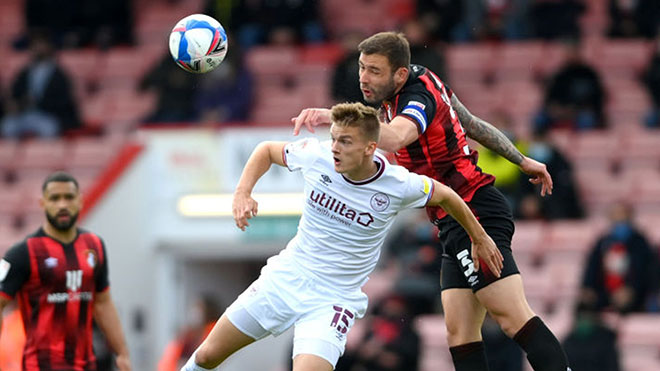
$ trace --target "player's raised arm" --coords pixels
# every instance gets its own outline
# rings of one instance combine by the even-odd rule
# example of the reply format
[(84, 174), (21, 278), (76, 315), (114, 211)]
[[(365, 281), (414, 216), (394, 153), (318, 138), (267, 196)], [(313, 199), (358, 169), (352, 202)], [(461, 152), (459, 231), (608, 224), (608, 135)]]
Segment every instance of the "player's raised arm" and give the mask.
[(305, 126), (309, 132), (314, 133), (314, 127), (321, 125), (331, 125), (331, 113), (330, 109), (322, 108), (308, 108), (302, 110), (298, 116), (292, 118), (291, 120), (294, 125), (293, 135), (298, 135), (303, 125)]
[(551, 177), (546, 168), (546, 165), (523, 155), (503, 133), (492, 125), (471, 113), (460, 101), (454, 93), (451, 98), (452, 107), (458, 115), (460, 121), (468, 136), (474, 139), (481, 144), (504, 157), (514, 164), (518, 165), (523, 172), (531, 176), (530, 182), (534, 184), (542, 184), (541, 195), (552, 194), (553, 183)]
[(467, 205), (459, 195), (450, 188), (434, 180), (434, 190), (427, 206), (440, 206), (464, 228), (470, 237), (472, 244), (472, 250), (471, 254), (475, 270), (479, 270), (479, 264), (480, 260), (484, 261), (492, 273), (499, 278), (503, 265), (503, 256), (493, 241), (477, 220)]
[(257, 215), (258, 210), (258, 204), (251, 196), (252, 191), (256, 183), (266, 172), (273, 163), (281, 166), (285, 166), (283, 152), (286, 142), (271, 142), (267, 141), (259, 144), (252, 153), (245, 166), (234, 193), (232, 209), (233, 214), (237, 227), (244, 231), (249, 224), (247, 220)]

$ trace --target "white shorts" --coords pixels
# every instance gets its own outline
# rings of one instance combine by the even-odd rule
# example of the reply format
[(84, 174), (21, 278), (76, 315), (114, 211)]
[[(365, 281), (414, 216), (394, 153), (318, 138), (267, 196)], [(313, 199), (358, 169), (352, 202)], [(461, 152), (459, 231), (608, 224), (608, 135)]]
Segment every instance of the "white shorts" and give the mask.
[(240, 330), (249, 336), (258, 339), (270, 334), (277, 336), (295, 324), (293, 358), (298, 354), (313, 354), (328, 360), (334, 367), (338, 359), (344, 352), (347, 334), (356, 319), (364, 316), (368, 303), (367, 296), (358, 288), (344, 292), (325, 286), (317, 280), (307, 277), (285, 258), (278, 256), (270, 259), (259, 278), (250, 285), (225, 312), (229, 320)]

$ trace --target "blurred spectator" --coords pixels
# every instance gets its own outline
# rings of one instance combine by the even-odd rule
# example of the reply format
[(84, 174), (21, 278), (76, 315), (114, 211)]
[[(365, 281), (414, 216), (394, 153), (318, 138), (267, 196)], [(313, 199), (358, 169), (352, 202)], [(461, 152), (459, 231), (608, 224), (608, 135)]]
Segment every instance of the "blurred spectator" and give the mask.
[(411, 63), (421, 65), (428, 68), (437, 75), (443, 82), (448, 82), (445, 64), (444, 56), (440, 53), (439, 49), (432, 41), (425, 25), (417, 20), (411, 20), (403, 24), (402, 31), (406, 36), (410, 45), (411, 59)]
[(514, 340), (510, 338), (504, 333), (499, 325), (493, 320), (491, 316), (487, 315), (484, 321), (481, 331), (487, 358), (489, 371), (522, 371), (523, 367), (523, 354), (522, 350)]
[(613, 205), (609, 215), (611, 223), (610, 229), (602, 235), (590, 251), (583, 279), (580, 303), (587, 308), (595, 310), (613, 310), (620, 313), (637, 312), (644, 311), (646, 302), (651, 292), (652, 286), (651, 279), (656, 276), (652, 270), (657, 267), (654, 263), (655, 256), (646, 238), (635, 227), (632, 222), (632, 207), (620, 202)]
[(199, 86), (196, 90), (195, 107), (195, 115), (201, 123), (215, 123), (242, 122), (248, 119), (253, 98), (253, 78), (250, 72), (242, 62), (240, 50), (236, 47), (216, 69), (206, 74), (203, 79), (199, 79)]
[(191, 121), (195, 118), (194, 103), (196, 87), (199, 81), (199, 76), (185, 71), (178, 66), (173, 60), (169, 52), (162, 57), (157, 67), (149, 70), (140, 83), (139, 89), (142, 91), (149, 90), (155, 90), (157, 97), (156, 110), (145, 119), (146, 124), (173, 123), (186, 123)]
[(340, 371), (397, 371), (401, 370), (412, 371), (418, 370), (420, 347), (420, 340), (419, 336), (414, 328), (408, 305), (402, 296), (392, 294), (384, 299), (376, 308), (373, 315), (366, 319), (367, 329), (364, 337), (357, 349), (347, 352), (340, 359), (335, 370)]
[(652, 38), (657, 35), (658, 26), (660, 26), (660, 3), (656, 0), (609, 0), (610, 29), (608, 33), (610, 37), (634, 38), (639, 37)]
[(545, 163), (553, 181), (553, 193), (542, 198), (537, 188), (528, 181), (528, 177), (523, 175), (519, 179), (519, 198), (514, 209), (515, 216), (522, 219), (538, 219), (549, 220), (582, 218), (585, 214), (575, 183), (571, 164), (559, 150), (547, 137), (545, 132), (541, 131), (533, 136), (525, 154), (534, 159)]
[(585, 62), (580, 55), (580, 48), (578, 42), (566, 42), (565, 47), (566, 56), (564, 65), (551, 77), (545, 93), (544, 106), (535, 119), (535, 131), (542, 131), (553, 128), (569, 128), (579, 130), (584, 130), (605, 127), (605, 119), (603, 111), (605, 92), (599, 75), (596, 70)]
[(534, 29), (533, 33), (535, 38), (547, 40), (555, 40), (568, 38), (577, 39), (580, 37), (579, 18), (586, 8), (581, 0), (534, 0), (530, 10), (530, 19)]
[(413, 218), (409, 219), (403, 227), (398, 229), (396, 233), (391, 236), (386, 245), (389, 260), (394, 262), (398, 267), (399, 274), (394, 285), (395, 291), (406, 293), (406, 299), (410, 306), (410, 314), (415, 315), (436, 312), (438, 305), (440, 286), (439, 278), (441, 262), (441, 255), (434, 246), (437, 242), (437, 231), (428, 221), (428, 216), (424, 210), (419, 210)]
[[(502, 192), (509, 202), (512, 210), (515, 210), (516, 201), (520, 198), (520, 183), (521, 173), (518, 166), (491, 150), (479, 144), (478, 149), (479, 154), (478, 161), (478, 166), (486, 172), (495, 176), (495, 186)], [(516, 139), (513, 130), (513, 122), (511, 116), (506, 112), (501, 110), (497, 110), (492, 114), (493, 118), (489, 122), (497, 123), (497, 126), (522, 153), (527, 153), (527, 143)]]
[(573, 327), (562, 344), (565, 350), (572, 369), (582, 371), (620, 371), (619, 353), (617, 347), (617, 334), (603, 323), (600, 318), (598, 313), (579, 305)]
[(358, 59), (360, 54), (357, 49), (358, 44), (364, 39), (364, 35), (357, 31), (348, 31), (341, 37), (341, 45), (344, 51), (344, 56), (335, 67), (332, 78), (332, 96), (335, 102), (339, 103), (344, 102), (359, 102), (364, 103), (363, 96), (360, 88), (358, 75), (359, 71)]
[[(46, 0), (25, 0), (25, 17), (28, 35), (36, 31), (46, 32), (53, 40), (56, 47), (72, 48), (94, 44), (101, 47), (107, 47), (119, 44), (132, 43), (133, 39), (132, 9), (130, 0), (86, 0), (68, 1)], [(28, 37), (24, 36), (17, 41), (16, 46), (21, 47), (26, 43)]]
[(657, 128), (660, 127), (660, 34), (656, 39), (655, 51), (644, 74), (644, 82), (651, 96), (653, 106), (647, 116), (645, 123), (647, 127)]
[(133, 38), (132, 0), (81, 0), (81, 5), (78, 10), (79, 14), (79, 23), (81, 28), (79, 45), (82, 46), (93, 44), (102, 48), (106, 48), (121, 44), (132, 44)]
[(70, 79), (60, 67), (56, 61), (52, 45), (45, 35), (36, 34), (30, 42), (31, 58), (28, 64), (20, 71), (11, 88), (11, 95), (8, 102), (7, 116), (2, 120), (2, 136), (12, 138), (17, 138), (29, 136), (48, 137), (54, 137), (81, 126), (78, 115), (77, 105), (72, 92), (72, 83)]
[(453, 35), (456, 27), (461, 21), (463, 17), (463, 1), (459, 0), (417, 0), (417, 12), (418, 18), (429, 30), (434, 40), (449, 42), (453, 39)]
[(177, 337), (167, 345), (161, 358), (158, 365), (158, 371), (178, 371), (185, 363), (210, 332), (214, 326), (222, 311), (216, 302), (209, 296), (204, 295), (198, 298), (186, 312), (188, 316), (185, 326)]
[(264, 44), (289, 45), (300, 42), (311, 43), (323, 41), (324, 37), (324, 32), (320, 21), (318, 8), (319, 2), (315, 0), (246, 0), (239, 3), (232, 16), (232, 23), (237, 30), (239, 43), (243, 48), (247, 49), (255, 45)]
[(25, 343), (25, 336), (22, 318), (15, 301), (7, 306), (3, 315), (2, 326), (0, 333), (0, 370), (5, 371), (18, 371), (22, 370), (23, 347)]

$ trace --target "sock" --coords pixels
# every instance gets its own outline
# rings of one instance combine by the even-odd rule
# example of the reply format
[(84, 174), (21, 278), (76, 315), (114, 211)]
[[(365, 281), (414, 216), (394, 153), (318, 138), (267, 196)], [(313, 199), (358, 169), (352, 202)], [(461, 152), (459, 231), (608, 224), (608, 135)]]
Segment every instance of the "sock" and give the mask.
[(484, 344), (483, 341), (474, 342), (452, 347), (449, 348), (456, 371), (488, 371), (488, 365), (486, 357)]
[(566, 354), (555, 336), (537, 315), (528, 321), (516, 334), (513, 338), (522, 348), (527, 354), (527, 358), (535, 371), (570, 371)]
[(211, 369), (207, 369), (200, 366), (195, 363), (196, 352), (194, 352), (184, 366), (182, 367), (180, 371), (216, 371), (220, 368), (218, 367)]

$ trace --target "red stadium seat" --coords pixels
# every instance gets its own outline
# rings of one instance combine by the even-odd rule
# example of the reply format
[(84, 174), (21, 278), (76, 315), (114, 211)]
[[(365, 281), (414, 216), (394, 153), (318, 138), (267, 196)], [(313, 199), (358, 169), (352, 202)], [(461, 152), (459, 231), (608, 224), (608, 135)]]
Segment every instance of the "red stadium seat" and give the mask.
[(15, 164), (17, 169), (24, 170), (50, 170), (61, 169), (64, 167), (66, 159), (66, 142), (61, 139), (40, 139), (29, 141), (23, 144), (18, 151)]

